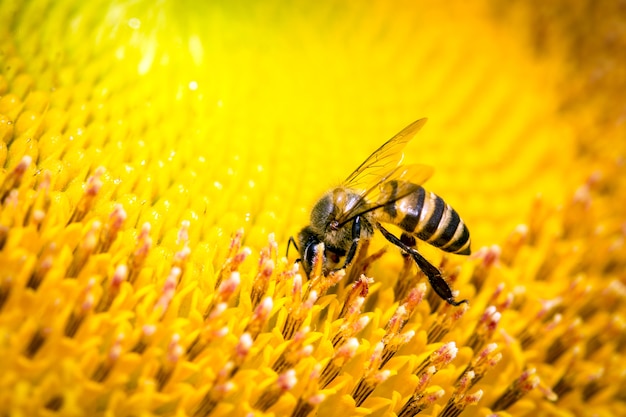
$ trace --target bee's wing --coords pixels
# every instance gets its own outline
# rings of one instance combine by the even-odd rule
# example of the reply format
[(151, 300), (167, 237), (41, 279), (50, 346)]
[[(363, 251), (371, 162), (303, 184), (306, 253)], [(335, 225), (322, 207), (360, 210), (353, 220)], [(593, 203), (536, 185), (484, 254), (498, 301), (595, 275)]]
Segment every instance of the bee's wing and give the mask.
[[(432, 167), (420, 164), (413, 164), (409, 165), (401, 165), (394, 168), (382, 177), (381, 181), (373, 184), (361, 194), (357, 202), (336, 218), (340, 225), (345, 223), (360, 215), (370, 212), (399, 200), (418, 189), (418, 187), (431, 177), (434, 171)], [(360, 204), (363, 200), (367, 200), (368, 204)]]
[(372, 184), (379, 184), (385, 181), (392, 171), (396, 169), (403, 159), (403, 155), (402, 151), (406, 145), (422, 127), (426, 123), (427, 119), (423, 118), (412, 123), (385, 143), (368, 157), (353, 173), (349, 175), (342, 185), (347, 188), (358, 190), (365, 190), (371, 187)]

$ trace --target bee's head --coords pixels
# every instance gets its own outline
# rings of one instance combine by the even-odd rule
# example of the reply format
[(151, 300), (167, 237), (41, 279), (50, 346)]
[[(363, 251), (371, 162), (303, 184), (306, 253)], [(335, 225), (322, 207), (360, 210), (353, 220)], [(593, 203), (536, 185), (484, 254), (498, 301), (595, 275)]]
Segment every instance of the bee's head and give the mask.
[(359, 204), (359, 195), (343, 187), (339, 187), (327, 193), (316, 203), (311, 212), (310, 225), (304, 228), (299, 235), (300, 253), (303, 266), (308, 275), (311, 270), (315, 256), (315, 249), (318, 244), (323, 242), (325, 246), (325, 251), (323, 255), (323, 269), (327, 271), (338, 266), (341, 257), (345, 255), (352, 242), (351, 222), (344, 224), (340, 223), (346, 212), (353, 208), (355, 204)]

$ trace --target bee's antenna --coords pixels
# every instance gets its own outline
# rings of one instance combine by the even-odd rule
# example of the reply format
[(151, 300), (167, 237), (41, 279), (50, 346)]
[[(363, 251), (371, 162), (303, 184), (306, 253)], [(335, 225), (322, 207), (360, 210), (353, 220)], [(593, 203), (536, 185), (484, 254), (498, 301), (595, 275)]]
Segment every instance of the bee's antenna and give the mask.
[[(287, 259), (289, 255), (289, 249), (292, 244), (299, 253), (299, 249), (297, 244), (293, 236), (290, 236), (287, 247), (286, 251), (286, 255)], [(298, 262), (299, 260), (295, 261)]]

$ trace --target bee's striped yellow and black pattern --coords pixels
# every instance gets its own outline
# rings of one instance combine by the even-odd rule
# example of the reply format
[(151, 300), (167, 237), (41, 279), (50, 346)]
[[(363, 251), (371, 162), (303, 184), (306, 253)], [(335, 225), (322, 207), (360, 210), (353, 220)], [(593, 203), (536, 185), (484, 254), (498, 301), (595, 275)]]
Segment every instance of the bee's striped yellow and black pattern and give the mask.
[(457, 212), (440, 197), (416, 184), (414, 191), (396, 201), (398, 186), (398, 181), (389, 181), (385, 186), (385, 191), (379, 200), (391, 201), (391, 203), (385, 204), (380, 210), (376, 210), (376, 217), (380, 222), (395, 224), (403, 230), (426, 242), (447, 252), (465, 255), (469, 255), (471, 251), (469, 231)]

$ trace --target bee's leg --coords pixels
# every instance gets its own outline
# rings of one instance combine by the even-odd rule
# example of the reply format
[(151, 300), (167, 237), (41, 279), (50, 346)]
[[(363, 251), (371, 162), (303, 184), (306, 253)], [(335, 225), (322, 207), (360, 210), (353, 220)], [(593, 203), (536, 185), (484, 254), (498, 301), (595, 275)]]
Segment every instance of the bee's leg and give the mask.
[(356, 216), (353, 222), (352, 229), (352, 243), (348, 252), (346, 258), (343, 268), (346, 268), (351, 262), (355, 256), (358, 245), (360, 239), (361, 229), (361, 221), (360, 216)]
[[(400, 241), (410, 248), (415, 248), (417, 244), (415, 237), (407, 233), (403, 232), (402, 233), (400, 237)], [(402, 254), (403, 257), (407, 258), (411, 256), (410, 253), (403, 251)]]
[(467, 300), (455, 301), (451, 289), (448, 284), (443, 278), (439, 270), (418, 253), (416, 249), (411, 247), (384, 228), (379, 222), (376, 225), (386, 239), (406, 252), (412, 257), (418, 266), (428, 278), (431, 286), (440, 297), (450, 304), (456, 306), (465, 303), (469, 304)]
[[(289, 249), (292, 244), (299, 253), (299, 249), (297, 244), (293, 236), (290, 236), (287, 247), (286, 251), (286, 255), (287, 259), (289, 255)], [(299, 257), (295, 262), (297, 263), (301, 261), (301, 260)]]

